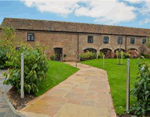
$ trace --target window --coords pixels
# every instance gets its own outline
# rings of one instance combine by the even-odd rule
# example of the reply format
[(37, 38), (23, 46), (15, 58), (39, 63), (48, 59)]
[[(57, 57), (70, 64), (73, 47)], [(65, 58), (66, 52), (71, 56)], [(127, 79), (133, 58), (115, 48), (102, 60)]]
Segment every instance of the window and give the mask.
[(103, 43), (106, 44), (110, 43), (109, 42), (109, 37), (107, 36), (106, 35), (103, 39)]
[(88, 36), (88, 43), (93, 43), (93, 36)]
[(146, 39), (143, 39), (142, 42), (142, 44), (146, 44)]
[(123, 41), (122, 37), (119, 37), (118, 40), (118, 44), (122, 44), (122, 39)]
[(28, 33), (27, 36), (27, 41), (34, 41), (34, 34), (32, 33)]
[(131, 38), (130, 41), (131, 44), (134, 44), (135, 43), (135, 39), (133, 38)]

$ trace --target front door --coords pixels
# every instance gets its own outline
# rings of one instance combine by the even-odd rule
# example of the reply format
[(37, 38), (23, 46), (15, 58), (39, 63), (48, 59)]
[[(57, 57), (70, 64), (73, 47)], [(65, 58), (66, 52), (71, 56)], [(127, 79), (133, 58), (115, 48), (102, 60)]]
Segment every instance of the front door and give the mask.
[(58, 61), (62, 61), (62, 48), (54, 48), (55, 56), (55, 60)]

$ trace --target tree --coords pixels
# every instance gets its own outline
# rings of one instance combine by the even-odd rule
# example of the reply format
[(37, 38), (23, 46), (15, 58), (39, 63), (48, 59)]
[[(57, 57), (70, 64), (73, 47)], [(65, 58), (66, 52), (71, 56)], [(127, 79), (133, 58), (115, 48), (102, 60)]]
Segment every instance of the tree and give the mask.
[(7, 27), (2, 27), (2, 33), (5, 34), (1, 37), (0, 38), (0, 68), (4, 68), (8, 67), (6, 64), (7, 59), (8, 61), (8, 57), (6, 55), (9, 50), (13, 47), (16, 47), (17, 45), (18, 42), (19, 44), (19, 40), (16, 41), (16, 33), (15, 29)]
[[(6, 78), (4, 82), (4, 84), (9, 85), (9, 84), (14, 87), (20, 92), (21, 82), (21, 53), (24, 53), (24, 91), (27, 93), (34, 93), (38, 92), (38, 87), (40, 82), (44, 81), (46, 77), (48, 69), (48, 64), (47, 57), (45, 53), (45, 49), (47, 49), (38, 43), (36, 45), (35, 43), (35, 48), (34, 48), (30, 45), (29, 44), (24, 42), (20, 39), (17, 39), (16, 32), (16, 30), (12, 28), (7, 27), (3, 27), (5, 28), (2, 28), (4, 33), (3, 38), (0, 42), (1, 45), (6, 46), (8, 50), (6, 54), (7, 59), (6, 64), (7, 65), (11, 67), (8, 69), (9, 73), (5, 73), (2, 75), (6, 76)], [(15, 48), (19, 46), (19, 50)]]

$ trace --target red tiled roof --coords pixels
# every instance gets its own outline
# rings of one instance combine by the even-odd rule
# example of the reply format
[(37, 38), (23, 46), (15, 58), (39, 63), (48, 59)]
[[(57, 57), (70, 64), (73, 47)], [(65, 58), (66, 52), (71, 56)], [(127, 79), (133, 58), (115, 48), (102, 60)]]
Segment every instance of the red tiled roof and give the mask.
[(105, 25), (91, 24), (81, 23), (65, 22), (57, 21), (39, 20), (26, 19), (12, 18), (4, 18), (4, 19), (1, 26), (2, 27), (6, 25), (12, 27), (16, 28), (17, 29), (34, 30), (43, 30), (58, 31), (75, 32), (93, 33), (106, 34), (111, 34), (126, 35), (143, 36), (150, 36), (150, 29), (136, 28), (127, 27), (117, 26), (111, 26)]

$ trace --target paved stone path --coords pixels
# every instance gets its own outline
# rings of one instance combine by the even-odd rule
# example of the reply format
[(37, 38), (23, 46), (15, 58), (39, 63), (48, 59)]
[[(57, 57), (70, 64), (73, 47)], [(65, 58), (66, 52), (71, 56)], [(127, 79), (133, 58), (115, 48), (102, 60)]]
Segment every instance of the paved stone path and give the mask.
[[(11, 108), (10, 105), (6, 100), (5, 95), (7, 91), (12, 87), (4, 85), (3, 86), (4, 77), (2, 76), (2, 72), (0, 69), (0, 117), (21, 117), (21, 116), (15, 113), (14, 112)], [(5, 72), (7, 71), (2, 71)]]
[[(116, 115), (114, 110), (112, 101), (110, 93), (110, 89), (107, 76), (106, 71), (86, 65), (85, 65), (78, 63), (78, 67), (80, 70), (71, 76), (67, 79), (48, 91), (43, 95), (28, 103), (28, 106), (21, 110), (20, 112), (28, 116), (29, 117), (34, 117), (32, 116), (39, 117), (116, 117)], [(72, 62), (65, 62), (68, 64), (75, 66), (76, 64)]]

